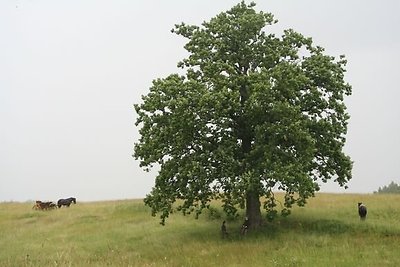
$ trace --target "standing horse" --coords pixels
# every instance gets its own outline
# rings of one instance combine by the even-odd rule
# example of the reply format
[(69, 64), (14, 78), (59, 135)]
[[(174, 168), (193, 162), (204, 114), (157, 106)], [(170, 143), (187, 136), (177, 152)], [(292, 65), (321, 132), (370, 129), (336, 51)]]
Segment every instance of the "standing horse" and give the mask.
[(56, 204), (50, 201), (51, 202), (48, 202), (36, 201), (34, 207), (33, 205), (32, 209), (41, 210), (47, 210), (56, 208), (57, 206)]
[(367, 208), (363, 203), (359, 202), (358, 205), (358, 212), (361, 220), (365, 220), (366, 218), (367, 212)]
[(60, 207), (65, 206), (69, 207), (73, 201), (74, 204), (76, 204), (76, 198), (70, 197), (71, 198), (63, 199), (59, 199), (57, 203), (58, 208), (62, 208)]

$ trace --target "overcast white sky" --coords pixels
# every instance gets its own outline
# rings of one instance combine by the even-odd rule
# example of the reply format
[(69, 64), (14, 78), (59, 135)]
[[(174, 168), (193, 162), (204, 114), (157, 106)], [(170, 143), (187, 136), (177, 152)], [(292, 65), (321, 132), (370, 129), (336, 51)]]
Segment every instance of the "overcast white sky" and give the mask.
[[(240, 1), (190, 0), (153, 1), (47, 0), (1, 0), (0, 5), (0, 201), (51, 200), (72, 196), (84, 201), (133, 198), (142, 198), (151, 190), (156, 172), (144, 173), (133, 158), (133, 144), (138, 137), (133, 104), (141, 101), (141, 95), (147, 93), (152, 80), (178, 71), (175, 64), (186, 55), (183, 48), (184, 40), (169, 32), (175, 23), (197, 24), (229, 9)], [(347, 80), (353, 87), (353, 95), (346, 100), (351, 117), (346, 150), (354, 161), (353, 178), (347, 191), (334, 184), (322, 185), (322, 191), (331, 192), (370, 193), (393, 180), (400, 183), (400, 107), (399, 103), (400, 49), (400, 0), (372, 1), (269, 0), (256, 2), (256, 9), (273, 13), (279, 22), (274, 31), (291, 28), (313, 38), (315, 43), (324, 47), (333, 57), (344, 53), (348, 59)]]

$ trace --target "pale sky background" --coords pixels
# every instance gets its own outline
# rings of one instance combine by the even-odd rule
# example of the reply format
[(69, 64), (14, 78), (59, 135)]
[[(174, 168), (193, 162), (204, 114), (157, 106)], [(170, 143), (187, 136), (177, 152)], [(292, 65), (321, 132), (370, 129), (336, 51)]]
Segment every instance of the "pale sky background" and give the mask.
[[(170, 32), (175, 23), (184, 22), (197, 25), (221, 12), (229, 9), (240, 1), (220, 0), (121, 1), (79, 0), (0, 0), (0, 201), (53, 200), (63, 197), (75, 196), (80, 201), (143, 198), (151, 189), (157, 172), (145, 173), (132, 156), (134, 143), (138, 138), (138, 130), (134, 124), (136, 116), (132, 105), (141, 101), (141, 95), (147, 94), (152, 80), (178, 71), (175, 64), (186, 55), (183, 45), (185, 40)], [(353, 95), (346, 100), (350, 117), (346, 151), (354, 161), (353, 177), (347, 191), (334, 184), (322, 185), (322, 192), (370, 193), (393, 181), (400, 183), (400, 107), (399, 103), (400, 53), (400, 0), (321, 1), (317, 0), (272, 0), (256, 2), (256, 9), (273, 13), (280, 23), (272, 29), (277, 33), (288, 27), (313, 38), (315, 44), (325, 47), (327, 52), (335, 57), (345, 53), (348, 60), (346, 80), (353, 86)]]

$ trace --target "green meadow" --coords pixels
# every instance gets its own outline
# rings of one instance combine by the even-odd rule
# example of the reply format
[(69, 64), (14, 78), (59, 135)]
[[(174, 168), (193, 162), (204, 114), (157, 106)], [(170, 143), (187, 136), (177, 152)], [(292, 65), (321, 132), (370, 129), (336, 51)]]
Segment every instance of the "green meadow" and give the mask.
[[(272, 223), (266, 222), (258, 232), (252, 232), (243, 237), (239, 233), (242, 217), (234, 221), (227, 221), (229, 236), (223, 240), (220, 233), (220, 226), (225, 217), (215, 202), (212, 209), (203, 213), (198, 220), (191, 216), (183, 216), (179, 213), (174, 213), (168, 218), (166, 226), (160, 226), (158, 217), (151, 217), (149, 208), (145, 206), (141, 200), (131, 200), (92, 202), (78, 202), (70, 207), (46, 211), (32, 210), (33, 203), (0, 202), (0, 266), (400, 266), (400, 195), (319, 194), (303, 208), (295, 207), (289, 217), (279, 218)], [(368, 208), (368, 215), (366, 221), (360, 221), (357, 212), (357, 202), (364, 202)]]

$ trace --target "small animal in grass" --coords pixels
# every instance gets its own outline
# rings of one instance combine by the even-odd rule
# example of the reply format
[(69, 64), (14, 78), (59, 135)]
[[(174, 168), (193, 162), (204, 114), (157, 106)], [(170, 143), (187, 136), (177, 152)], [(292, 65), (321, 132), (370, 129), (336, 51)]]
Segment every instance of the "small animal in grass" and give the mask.
[(358, 205), (358, 212), (361, 220), (365, 220), (366, 218), (367, 212), (367, 208), (363, 203), (359, 202)]
[(224, 220), (221, 226), (221, 230), (222, 238), (224, 238), (228, 236), (228, 234), (225, 222)]

